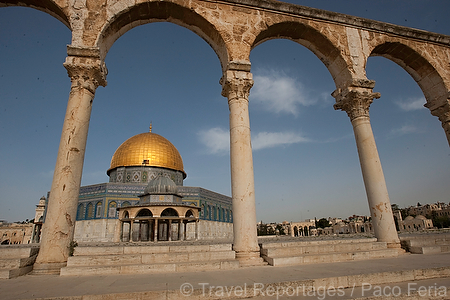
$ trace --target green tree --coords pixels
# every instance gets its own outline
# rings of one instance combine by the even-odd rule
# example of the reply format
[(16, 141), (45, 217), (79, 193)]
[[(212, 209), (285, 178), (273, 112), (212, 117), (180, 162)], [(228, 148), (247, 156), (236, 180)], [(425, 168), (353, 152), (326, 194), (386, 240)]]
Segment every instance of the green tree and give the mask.
[(330, 225), (329, 221), (327, 219), (323, 218), (319, 219), (316, 223), (316, 227), (318, 228), (322, 228), (322, 229), (326, 227), (329, 227)]

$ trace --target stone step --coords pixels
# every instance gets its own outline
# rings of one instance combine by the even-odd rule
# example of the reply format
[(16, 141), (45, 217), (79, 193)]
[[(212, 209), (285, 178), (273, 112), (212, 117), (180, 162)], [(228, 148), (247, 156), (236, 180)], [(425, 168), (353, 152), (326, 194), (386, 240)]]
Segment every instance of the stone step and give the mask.
[(31, 257), (20, 258), (0, 259), (0, 269), (6, 269), (19, 268), (31, 265), (33, 265), (37, 256), (36, 254)]
[(230, 250), (226, 251), (215, 251), (193, 252), (190, 253), (186, 252), (150, 253), (138, 254), (105, 255), (79, 255), (73, 256), (68, 258), (67, 266), (96, 266), (100, 265), (104, 266), (144, 264), (143, 265), (163, 263), (199, 262), (223, 260), (235, 260), (235, 252)]
[(17, 258), (21, 258), (30, 257), (38, 253), (39, 249), (38, 247), (28, 247), (20, 246), (9, 245), (5, 246), (0, 246), (0, 255), (1, 259)]
[(369, 241), (369, 242), (364, 241), (359, 243), (323, 243), (320, 245), (314, 245), (302, 244), (296, 243), (296, 246), (291, 246), (282, 247), (274, 248), (276, 247), (267, 248), (263, 243), (261, 250), (261, 254), (264, 256), (276, 257), (283, 256), (294, 256), (306, 254), (320, 254), (342, 252), (368, 251), (373, 250), (379, 250), (386, 249), (387, 245), (386, 243)]
[(379, 250), (362, 251), (348, 252), (335, 253), (315, 254), (307, 254), (298, 256), (276, 257), (269, 257), (263, 256), (268, 263), (273, 266), (279, 266), (300, 265), (304, 264), (325, 263), (339, 262), (359, 260), (365, 260), (381, 258), (392, 257), (397, 257), (399, 253), (397, 249), (383, 249)]
[(449, 241), (445, 240), (425, 239), (413, 239), (407, 241), (407, 245), (411, 247), (427, 246), (432, 245), (450, 245), (450, 239)]
[(327, 240), (312, 240), (314, 241), (305, 240), (293, 242), (292, 241), (286, 242), (271, 242), (262, 244), (266, 249), (270, 248), (274, 248), (287, 247), (293, 248), (301, 246), (317, 246), (332, 245), (349, 244), (353, 244), (370, 243), (377, 242), (377, 238), (357, 238), (353, 239), (349, 239)]
[(414, 246), (409, 248), (409, 251), (414, 254), (435, 254), (439, 253), (450, 252), (450, 246), (442, 245), (438, 245), (434, 246)]
[(138, 254), (170, 253), (180, 253), (201, 252), (232, 251), (232, 244), (222, 244), (200, 245), (160, 245), (138, 244), (135, 245), (104, 246), (99, 245), (93, 246), (79, 246), (74, 248), (74, 256), (106, 255)]
[(28, 273), (33, 269), (33, 265), (36, 259), (39, 248), (35, 247), (20, 245), (9, 245), (5, 246), (0, 246), (0, 279), (8, 279), (13, 278), (24, 275)]
[(63, 276), (91, 275), (134, 274), (167, 273), (172, 272), (189, 272), (204, 271), (239, 269), (239, 262), (236, 260), (229, 260), (227, 261), (192, 262), (182, 263), (170, 263), (148, 264), (134, 264), (122, 265), (100, 266), (78, 266), (65, 267), (61, 269), (60, 275)]
[(408, 251), (414, 254), (433, 254), (446, 252), (450, 252), (450, 234), (433, 234), (435, 235), (414, 236), (410, 236), (402, 237), (401, 240), (402, 247)]
[(33, 267), (31, 264), (30, 266), (20, 267), (22, 268), (6, 269), (0, 269), (0, 279), (9, 279), (24, 275), (32, 271)]

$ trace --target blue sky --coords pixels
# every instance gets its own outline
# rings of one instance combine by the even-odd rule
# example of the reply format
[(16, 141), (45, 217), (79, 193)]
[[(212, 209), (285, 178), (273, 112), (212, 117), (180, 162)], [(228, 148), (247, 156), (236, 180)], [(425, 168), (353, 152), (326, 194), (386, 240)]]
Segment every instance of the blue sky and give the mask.
[[(221, 96), (221, 68), (215, 53), (206, 42), (185, 28), (169, 23), (153, 23), (134, 28), (117, 40), (107, 55), (108, 87), (98, 87), (94, 102), (86, 152), (82, 184), (87, 185), (109, 181), (106, 173), (115, 150), (127, 138), (146, 131), (152, 121), (153, 131), (169, 139), (178, 149), (182, 156), (187, 177), (184, 185), (201, 187), (231, 195), (228, 141), (228, 107), (226, 99)], [(250, 56), (255, 83), (250, 96), (250, 112), (255, 176), (257, 219), (265, 222), (294, 221), (317, 217), (347, 217), (354, 214), (368, 215), (369, 212), (350, 120), (344, 112), (333, 110), (334, 99), (330, 95), (334, 89), (334, 84), (326, 68), (309, 50), (289, 40), (272, 40), (256, 47)], [(17, 221), (33, 218), (35, 205), (50, 188), (70, 86), (70, 81), (62, 64), (66, 56), (66, 46), (71, 40), (70, 30), (48, 14), (28, 8), (1, 7), (0, 15), (0, 220)], [(372, 125), (386, 179), (391, 202), (403, 206), (440, 201), (449, 203), (450, 150), (440, 123), (424, 106), (425, 100), (419, 87), (405, 71), (387, 59), (374, 57), (369, 59), (367, 70), (368, 78), (376, 81), (375, 90), (383, 95), (372, 104), (370, 111)], [(446, 15), (450, 9), (450, 2), (443, 0), (358, 1), (354, 0), (336, 1), (305, 0), (292, 3), (334, 11), (450, 35), (450, 26)]]

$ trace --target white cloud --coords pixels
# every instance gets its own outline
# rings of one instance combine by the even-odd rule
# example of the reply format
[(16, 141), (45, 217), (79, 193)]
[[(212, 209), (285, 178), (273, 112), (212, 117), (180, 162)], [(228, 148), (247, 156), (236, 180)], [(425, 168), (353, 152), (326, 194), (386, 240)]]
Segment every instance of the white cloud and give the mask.
[(221, 128), (216, 127), (208, 130), (203, 130), (198, 133), (199, 138), (202, 143), (207, 147), (208, 153), (215, 154), (223, 154), (229, 152), (229, 131)]
[(420, 97), (418, 98), (411, 98), (405, 101), (397, 101), (396, 103), (402, 110), (407, 111), (411, 111), (415, 110), (424, 109), (424, 106), (423, 106), (426, 102), (425, 98), (424, 97)]
[(308, 106), (316, 103), (318, 101), (309, 97), (303, 85), (294, 78), (288, 76), (281, 72), (272, 70), (270, 71), (256, 71), (254, 75), (254, 85), (251, 90), (250, 95), (251, 102), (262, 105), (264, 109), (272, 112), (293, 114), (295, 117), (298, 114), (299, 106)]
[[(261, 132), (252, 136), (252, 150), (258, 150), (304, 142), (309, 142), (309, 140), (299, 134), (292, 132)], [(200, 140), (206, 147), (209, 154), (224, 154), (229, 152), (229, 131), (216, 127), (208, 130), (200, 131), (198, 134)]]
[(389, 134), (390, 137), (398, 136), (415, 133), (420, 132), (420, 128), (419, 130), (416, 126), (410, 125), (403, 125), (402, 127), (398, 128), (392, 129)]
[(258, 150), (262, 149), (275, 147), (304, 142), (309, 142), (308, 139), (296, 133), (292, 132), (261, 132), (257, 134), (252, 138), (252, 147), (254, 150)]

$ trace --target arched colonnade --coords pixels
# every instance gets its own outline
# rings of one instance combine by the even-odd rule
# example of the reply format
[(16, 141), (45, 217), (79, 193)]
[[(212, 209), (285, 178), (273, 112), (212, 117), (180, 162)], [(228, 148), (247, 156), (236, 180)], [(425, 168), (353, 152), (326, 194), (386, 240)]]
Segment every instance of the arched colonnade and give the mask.
[(114, 240), (117, 242), (127, 242), (168, 241), (179, 241), (188, 239), (188, 224), (193, 222), (194, 228), (194, 239), (198, 239), (199, 208), (181, 204), (173, 204), (169, 205), (161, 205), (157, 204), (144, 206), (136, 206), (119, 208), (119, 218), (120, 226), (117, 227)]
[(190, 29), (204, 39), (217, 54), (223, 73), (220, 83), (222, 87), (222, 95), (228, 99), (230, 114), (230, 152), (234, 234), (234, 251), (242, 264), (257, 264), (260, 260), (257, 240), (253, 167), (248, 106), (248, 96), (253, 83), (249, 57), (252, 49), (267, 40), (281, 38), (292, 40), (311, 50), (326, 65), (337, 87), (332, 94), (336, 101), (334, 108), (347, 113), (353, 126), (362, 172), (376, 237), (392, 247), (399, 246), (385, 181), (370, 123), (369, 112), (370, 103), (381, 95), (373, 92), (375, 82), (366, 77), (365, 66), (369, 56), (383, 56), (397, 63), (413, 77), (424, 93), (430, 113), (440, 120), (447, 138), (450, 143), (450, 105), (449, 101), (450, 73), (450, 37), (340, 14), (276, 1), (238, 0), (217, 1), (197, 0), (112, 0), (0, 0), (0, 6), (17, 5), (28, 6), (47, 12), (65, 24), (72, 32), (72, 42), (67, 48), (68, 55), (64, 65), (72, 82), (52, 185), (46, 220), (43, 231), (40, 251), (34, 269), (43, 272), (58, 272), (66, 263), (73, 234), (86, 143), (91, 110), (96, 89), (100, 86), (106, 86), (107, 69), (104, 60), (115, 40), (133, 27), (152, 22), (171, 22)]

